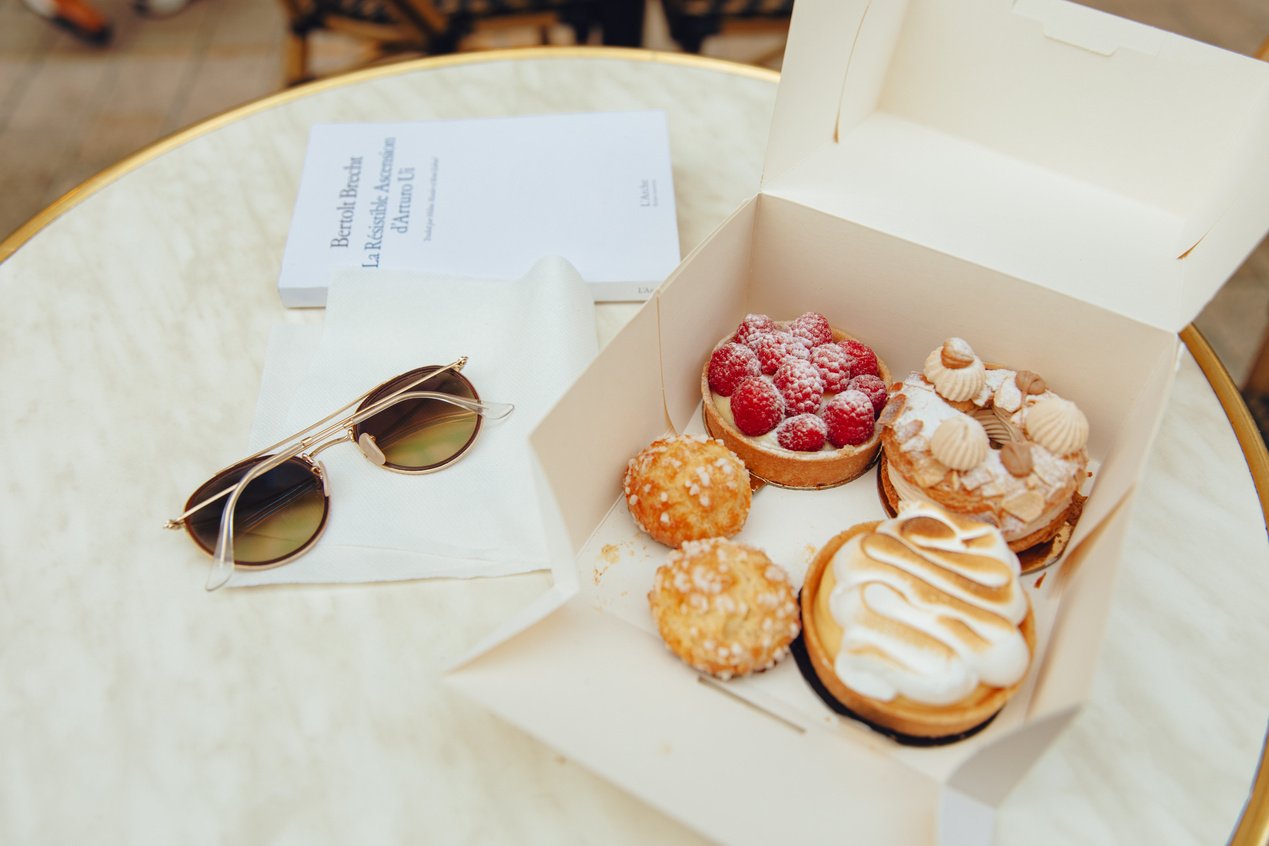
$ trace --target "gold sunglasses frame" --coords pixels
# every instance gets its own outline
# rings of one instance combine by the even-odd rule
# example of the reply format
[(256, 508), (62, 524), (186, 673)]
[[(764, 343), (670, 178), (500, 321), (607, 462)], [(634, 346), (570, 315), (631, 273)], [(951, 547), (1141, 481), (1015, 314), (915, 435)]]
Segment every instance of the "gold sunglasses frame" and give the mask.
[[(413, 371), (397, 375), (379, 384), (312, 424), (215, 472), (200, 487), (245, 464), (266, 457), (250, 467), (239, 480), (213, 495), (191, 506), (176, 517), (166, 521), (163, 528), (171, 530), (185, 529), (197, 547), (214, 559), (205, 589), (212, 592), (227, 583), (235, 568), (258, 570), (272, 569), (292, 562), (306, 553), (320, 540), (328, 522), (330, 506), (329, 482), (324, 467), (315, 457), (330, 447), (347, 441), (355, 444), (365, 458), (383, 469), (406, 475), (426, 475), (452, 466), (470, 451), (478, 436), (485, 417), (501, 419), (515, 410), (512, 404), (481, 401), (475, 386), (460, 373), (469, 359), (464, 355), (455, 361), (422, 374), (369, 405), (339, 419), (334, 419)], [(293, 459), (299, 459), (321, 482), (325, 506), (319, 528), (302, 547), (285, 557), (259, 564), (233, 561), (233, 513), (239, 499), (250, 482)], [(371, 434), (364, 432), (357, 439), (354, 432), (359, 424), (397, 404), (411, 399), (436, 399), (476, 413), (476, 426), (462, 448), (451, 457), (434, 466), (418, 469), (390, 466)], [(187, 517), (226, 497), (230, 498), (224, 509), (215, 550), (209, 551), (190, 528)], [(458, 376), (470, 387), (472, 398), (433, 391), (416, 391), (410, 389), (447, 372)]]

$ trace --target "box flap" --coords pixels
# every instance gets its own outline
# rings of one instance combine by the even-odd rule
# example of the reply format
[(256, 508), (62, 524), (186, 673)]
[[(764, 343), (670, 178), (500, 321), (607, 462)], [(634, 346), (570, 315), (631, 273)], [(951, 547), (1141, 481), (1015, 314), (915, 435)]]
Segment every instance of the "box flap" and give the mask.
[[(865, 744), (851, 744), (816, 729), (802, 729), (762, 715), (716, 686), (705, 684), (675, 661), (668, 661), (651, 636), (574, 601), (518, 637), (446, 677), (447, 682), (541, 740), (674, 817), (725, 843), (760, 844), (822, 840), (827, 808), (849, 816), (851, 834), (859, 843), (930, 843), (936, 838), (939, 784)], [(738, 790), (734, 776), (744, 771), (755, 789)], [(872, 808), (879, 813), (852, 813), (849, 808)]]
[(803, 0), (795, 11), (765, 166), (763, 191), (814, 206), (831, 214), (1071, 295), (1161, 328), (1176, 331), (1193, 317), (1269, 229), (1269, 65), (1060, 0), (990, 0), (885, 2)]

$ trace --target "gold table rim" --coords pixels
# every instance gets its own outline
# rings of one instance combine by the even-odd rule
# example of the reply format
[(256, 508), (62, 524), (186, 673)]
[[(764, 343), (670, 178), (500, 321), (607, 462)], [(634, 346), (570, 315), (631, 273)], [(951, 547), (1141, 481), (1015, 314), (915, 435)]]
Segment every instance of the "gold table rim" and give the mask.
[[(419, 70), (526, 59), (604, 59), (677, 65), (778, 83), (780, 75), (778, 71), (697, 55), (629, 48), (576, 46), (572, 47), (530, 47), (417, 58), (346, 72), (267, 95), (197, 122), (144, 147), (75, 186), (0, 241), (0, 265), (54, 220), (109, 184), (150, 161), (190, 141), (252, 115), (332, 89)], [(1233, 379), (1199, 330), (1191, 323), (1178, 334), (1212, 387), (1234, 431), (1256, 487), (1263, 514), (1269, 523), (1269, 452)], [(1252, 789), (1229, 842), (1230, 846), (1252, 846), (1269, 843), (1269, 735), (1262, 747)]]

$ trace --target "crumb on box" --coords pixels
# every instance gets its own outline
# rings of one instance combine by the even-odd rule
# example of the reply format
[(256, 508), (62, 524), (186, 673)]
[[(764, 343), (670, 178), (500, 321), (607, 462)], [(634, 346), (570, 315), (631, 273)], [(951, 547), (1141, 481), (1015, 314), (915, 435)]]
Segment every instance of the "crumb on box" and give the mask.
[(597, 587), (600, 583), (602, 578), (609, 567), (618, 562), (620, 558), (620, 551), (618, 546), (613, 544), (605, 544), (600, 548), (599, 556), (603, 563), (597, 563), (594, 569), (593, 576), (593, 582)]

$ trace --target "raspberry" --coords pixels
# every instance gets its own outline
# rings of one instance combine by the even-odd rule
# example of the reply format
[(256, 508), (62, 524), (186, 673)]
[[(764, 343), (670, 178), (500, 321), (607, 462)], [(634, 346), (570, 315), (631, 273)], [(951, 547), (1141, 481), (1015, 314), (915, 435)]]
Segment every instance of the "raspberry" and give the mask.
[(777, 369), (773, 377), (774, 385), (781, 394), (785, 402), (786, 414), (812, 413), (816, 411), (823, 394), (823, 381), (816, 367), (808, 361), (797, 358), (787, 358)]
[(824, 392), (829, 393), (838, 393), (845, 390), (853, 374), (855, 360), (838, 344), (826, 344), (811, 349), (809, 361), (817, 368), (824, 383)]
[(793, 335), (802, 339), (808, 347), (812, 348), (833, 342), (833, 333), (827, 318), (823, 314), (812, 312), (807, 312), (790, 323), (789, 330)]
[(753, 336), (748, 344), (757, 355), (763, 373), (772, 374), (787, 357), (805, 359), (809, 358), (809, 351), (796, 337), (786, 332), (768, 332)]
[(743, 433), (750, 436), (762, 435), (772, 430), (784, 417), (784, 402), (780, 394), (771, 383), (758, 376), (749, 376), (740, 382), (730, 400), (730, 407), (736, 427)]
[(838, 343), (841, 347), (857, 361), (852, 371), (855, 376), (867, 373), (880, 377), (880, 372), (876, 354), (870, 347), (854, 339), (847, 339)]
[(736, 343), (747, 344), (752, 337), (758, 334), (777, 331), (777, 327), (774, 321), (768, 316), (764, 314), (755, 314), (751, 313), (746, 316), (739, 325), (732, 339)]
[(862, 374), (851, 379), (846, 389), (860, 391), (869, 397), (874, 410), (874, 415), (879, 415), (888, 398), (888, 393), (885, 383), (877, 376), (869, 374)]
[(864, 443), (872, 436), (874, 428), (874, 415), (872, 403), (867, 395), (859, 391), (847, 390), (829, 401), (820, 412), (827, 425), (827, 438), (835, 446), (858, 445)]
[(744, 345), (735, 343), (728, 343), (715, 350), (711, 356), (708, 369), (708, 383), (712, 391), (726, 397), (731, 396), (739, 382), (747, 376), (756, 376), (760, 374), (759, 362), (753, 351)]
[(801, 452), (817, 452), (825, 445), (827, 434), (827, 427), (824, 421), (814, 414), (804, 413), (786, 419), (776, 428), (776, 437), (779, 444), (786, 449)]

